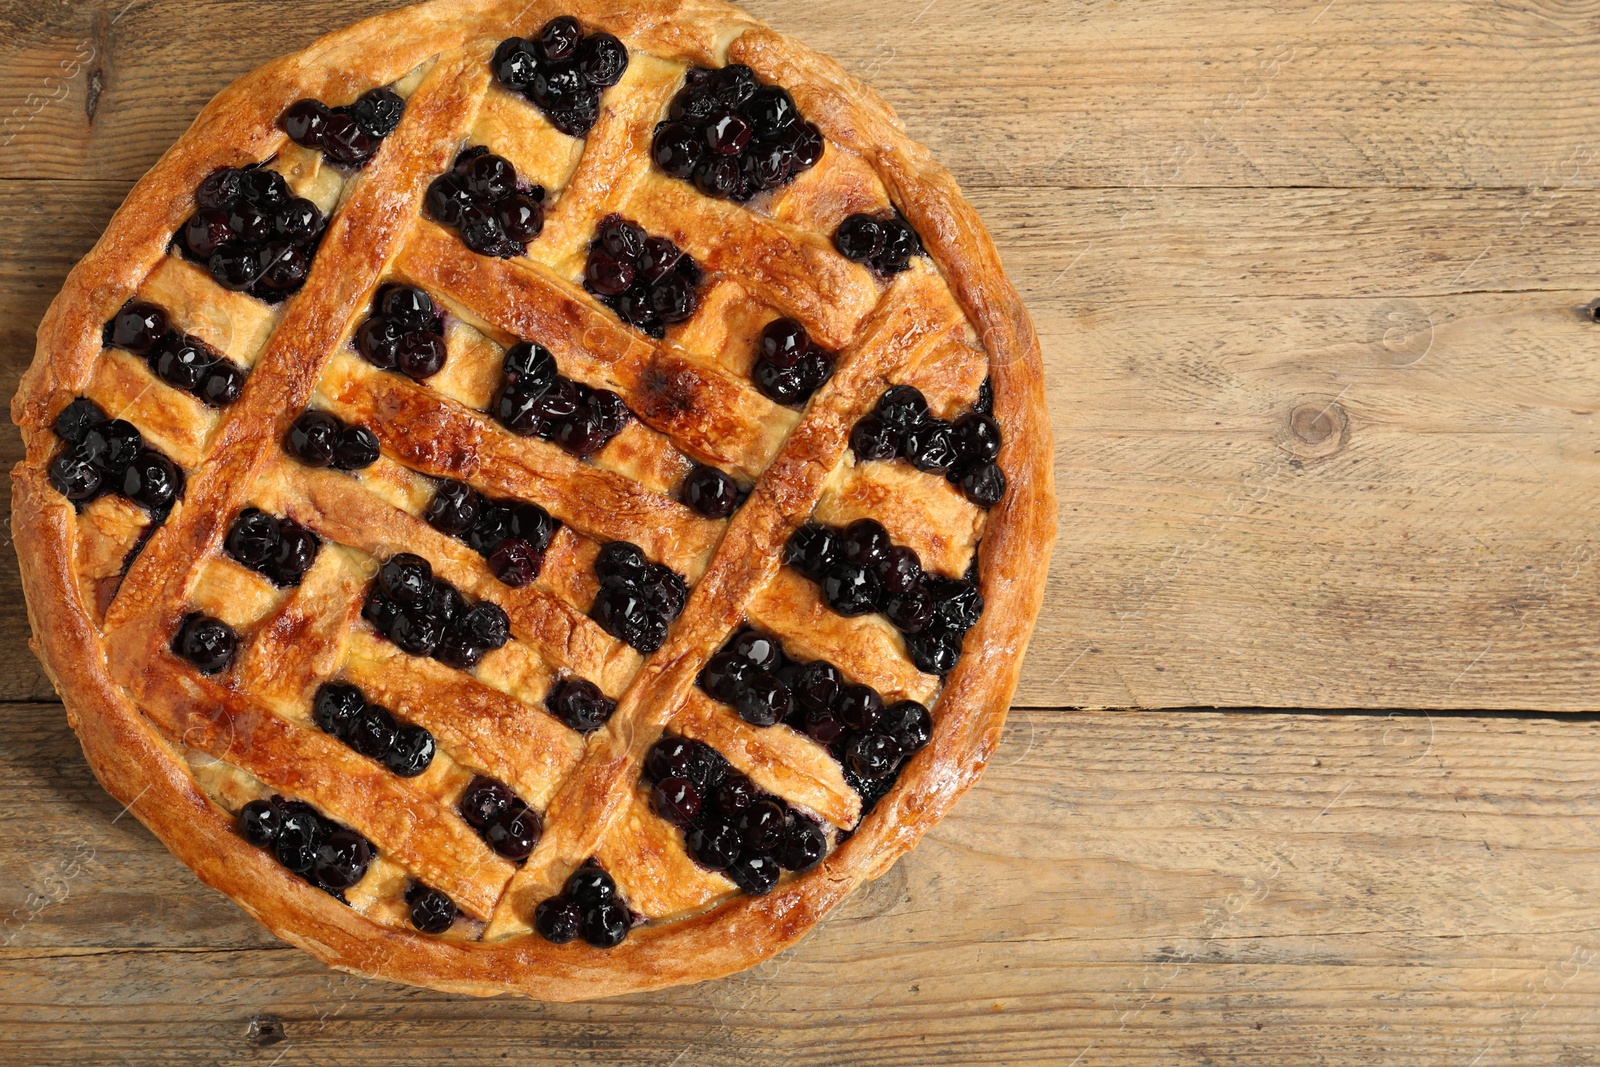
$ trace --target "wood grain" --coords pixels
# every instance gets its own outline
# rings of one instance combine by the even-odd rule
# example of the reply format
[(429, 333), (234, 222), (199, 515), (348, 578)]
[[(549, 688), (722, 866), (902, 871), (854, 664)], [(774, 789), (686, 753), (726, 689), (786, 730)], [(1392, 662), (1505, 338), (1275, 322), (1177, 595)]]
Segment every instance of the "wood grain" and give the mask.
[[(1600, 721), (1481, 717), (1053, 712), (1019, 713), (981, 787), (886, 877), (864, 889), (795, 949), (754, 971), (719, 983), (583, 1006), (469, 1000), (336, 974), (272, 940), (226, 899), (202, 886), (94, 785), (55, 706), (13, 705), (0, 726), (4, 810), (29, 814), (0, 820), (0, 848), (18, 875), (0, 886), (0, 906), (10, 917), (0, 955), (0, 1045), (16, 1063), (72, 1052), (72, 1063), (247, 1062), (433, 1064), (445, 1056), (536, 1063), (907, 1065), (945, 1063), (1079, 1064), (1392, 1063), (1594, 1063), (1600, 979), (1600, 906), (1593, 895), (1600, 807), (1591, 779), (1600, 751)], [(249, 1045), (249, 1021), (263, 1013), (280, 1019), (288, 1040), (267, 1051)]]
[[(819, 0), (806, 6), (754, 0), (746, 6), (872, 81), (970, 192), (1040, 327), (1051, 385), (1062, 523), (1050, 586), (1005, 744), (981, 784), (918, 850), (773, 964), (719, 983), (583, 1007), (468, 1000), (335, 974), (272, 939), (226, 899), (202, 887), (94, 784), (56, 705), (0, 707), (0, 1062), (414, 1063), (818, 1064), (1600, 1064), (1600, 938), (1596, 934), (1599, 723), (1592, 716), (1386, 715), (1387, 708), (1600, 710), (1596, 590), (1600, 381), (1588, 303), (1600, 293), (1590, 222), (1600, 207), (1600, 2), (1199, 1), (1025, 0), (998, 10), (924, 0)], [(128, 190), (215, 91), (249, 69), (394, 0), (192, 4), (171, 0), (0, 1), (0, 390), (13, 392), (46, 305)], [(0, 554), (0, 702), (52, 698), (29, 653), (14, 560)], [(1378, 709), (1378, 714), (1057, 711), (1119, 706)], [(14, 463), (19, 443), (7, 427), (0, 460)]]

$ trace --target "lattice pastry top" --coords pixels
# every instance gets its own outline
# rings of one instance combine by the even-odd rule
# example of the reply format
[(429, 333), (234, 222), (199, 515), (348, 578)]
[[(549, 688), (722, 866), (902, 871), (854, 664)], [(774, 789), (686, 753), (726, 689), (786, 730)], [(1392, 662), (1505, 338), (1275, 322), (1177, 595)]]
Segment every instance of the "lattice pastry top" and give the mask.
[(439, 0), (362, 23), (262, 68), (223, 91), (134, 190), (50, 309), (13, 411), (28, 448), (15, 473), (15, 537), (38, 648), (99, 779), (185, 862), (277, 933), (335, 966), (445, 989), (576, 999), (722, 976), (794, 943), (854, 886), (885, 871), (973, 783), (996, 742), (1040, 600), (1055, 518), (1037, 337), (971, 207), (877, 97), (830, 62), (717, 0), (543, 3)]

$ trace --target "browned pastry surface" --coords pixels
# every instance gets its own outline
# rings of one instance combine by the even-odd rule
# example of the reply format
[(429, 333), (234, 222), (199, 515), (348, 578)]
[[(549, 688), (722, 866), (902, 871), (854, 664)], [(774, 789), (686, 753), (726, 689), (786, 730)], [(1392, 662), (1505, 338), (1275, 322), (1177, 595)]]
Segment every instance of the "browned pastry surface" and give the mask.
[[(984, 229), (949, 175), (905, 135), (888, 106), (831, 62), (717, 0), (641, 0), (628, 4), (436, 0), (351, 27), (260, 69), (223, 91), (139, 184), (51, 307), (12, 412), (28, 448), (15, 473), (14, 533), (38, 649), (99, 780), (194, 870), (275, 932), (334, 966), (442, 989), (572, 1000), (699, 980), (745, 968), (793, 943), (860, 882), (883, 873), (977, 778), (997, 742), (1039, 603), (1056, 519), (1038, 340)], [(746, 619), (885, 695), (930, 703), (934, 733), (868, 815), (822, 746), (786, 727), (754, 728), (694, 686), (702, 665)], [(821, 164), (750, 207), (711, 199), (650, 169), (649, 135), (686, 66), (743, 63), (787, 90), (828, 139)], [(664, 729), (710, 743), (763, 788), (822, 819), (836, 845), (820, 865), (754, 897), (692, 862), (640, 787), (640, 761)], [(935, 572), (961, 575), (976, 551), (985, 609), (943, 681), (914, 667), (899, 634), (879, 617), (841, 618), (781, 561), (786, 538), (812, 516), (834, 524), (873, 516)], [(332, 214), (304, 289), (276, 308), (224, 290), (167, 248), (211, 170), (266, 161)], [(991, 379), (1008, 493), (983, 513), (937, 477), (849, 459), (849, 430), (891, 383), (916, 384), (939, 415), (967, 406), (985, 377)], [(498, 42), (565, 13), (623, 39), (632, 61), (586, 139), (568, 138), (491, 80), (486, 59)], [(376, 563), (400, 550), (418, 553), (462, 593), (505, 609), (512, 639), (469, 673), (400, 653), (359, 617)], [(573, 281), (597, 219), (617, 210), (680, 245), (710, 276), (701, 314), (655, 341), (624, 325)], [(186, 492), (163, 523), (115, 496), (77, 510), (49, 485), (53, 417), (78, 395), (129, 421), (188, 473)], [(514, 437), (484, 415), (501, 348), (523, 338), (548, 346), (565, 376), (619, 393), (640, 420), (587, 463), (543, 441)], [(484, 259), (419, 212), (426, 187), (465, 144), (487, 144), (551, 194), (546, 230), (524, 259)], [(234, 811), (273, 792), (304, 799), (371, 840), (383, 863), (342, 902), (299, 879), (237, 834)], [(435, 477), (542, 506), (563, 523), (539, 580), (517, 589), (499, 583), (479, 555), (421, 520)], [(658, 652), (642, 657), (589, 619), (597, 544), (631, 540), (691, 583), (689, 605)], [(167, 308), (175, 325), (250, 369), (240, 401), (217, 411), (159, 383), (139, 358), (102, 344), (102, 325), (135, 296)], [(370, 368), (347, 345), (379, 285), (393, 280), (423, 286), (452, 314), (449, 369), (424, 385)], [(395, 82), (406, 86), (406, 114), (371, 165), (344, 181), (280, 131), (279, 114), (303, 96), (338, 102)], [(345, 679), (436, 737), (440, 753), (423, 775), (402, 779), (315, 728), (307, 708), (318, 685)], [(589, 856), (599, 857), (644, 923), (613, 949), (551, 944), (531, 932), (532, 909)], [(747, 353), (763, 324), (791, 316), (837, 356), (837, 372), (800, 413), (775, 405), (751, 385)], [(295, 519), (325, 541), (300, 586), (282, 591), (220, 553), (230, 519), (247, 505)], [(454, 810), (473, 774), (497, 776), (544, 813), (545, 834), (520, 868), (495, 855)], [(374, 430), (384, 457), (356, 475), (309, 469), (284, 456), (278, 442), (308, 403)], [(886, 284), (835, 252), (830, 236), (844, 215), (894, 207), (914, 226), (929, 255)], [(182, 616), (196, 609), (218, 616), (241, 633), (241, 656), (228, 672), (205, 678), (167, 649)], [(675, 499), (676, 484), (694, 462), (715, 464), (755, 487), (730, 520), (703, 519)], [(619, 700), (610, 722), (585, 738), (544, 709), (553, 684), (576, 674)], [(395, 901), (405, 873), (449, 894), (471, 921), (443, 938), (412, 930)]]

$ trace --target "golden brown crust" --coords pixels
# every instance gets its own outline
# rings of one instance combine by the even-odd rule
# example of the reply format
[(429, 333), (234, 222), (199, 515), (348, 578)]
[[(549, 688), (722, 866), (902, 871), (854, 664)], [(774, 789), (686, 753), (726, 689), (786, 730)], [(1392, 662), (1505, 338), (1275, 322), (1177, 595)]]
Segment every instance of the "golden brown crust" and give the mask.
[[(949, 175), (903, 133), (888, 106), (836, 65), (718, 0), (638, 0), (623, 11), (590, 1), (436, 0), (336, 32), (224, 90), (133, 191), (92, 252), (76, 267), (39, 328), (37, 356), (11, 406), (28, 451), (14, 472), (13, 529), (37, 648), (98, 779), (187, 864), (275, 932), (335, 967), (445, 989), (573, 1001), (731, 974), (791, 945), (860, 882), (883, 873), (974, 783), (997, 743), (1040, 601), (1056, 515), (1038, 339), (987, 234)], [(480, 316), (491, 303), (473, 280), (450, 281), (450, 257), (420, 255), (429, 225), (410, 226), (425, 181), (447, 163), (485, 95), (485, 49), (563, 12), (619, 35), (632, 48), (675, 62), (744, 62), (787, 89), (847, 159), (848, 180), (826, 191), (801, 181), (769, 220), (708, 201), (631, 194), (636, 213), (841, 350), (839, 372), (797, 423), (783, 419), (737, 378), (631, 335), (568, 293), (552, 295), (541, 267), (520, 265), (482, 273), (544, 295), (486, 325), (521, 337), (542, 330), (573, 338), (555, 351), (566, 373), (598, 383), (631, 367), (619, 385), (662, 398), (644, 419), (694, 454), (762, 479), (730, 523), (712, 524), (630, 489), (631, 479), (528, 454), (462, 407), (447, 430), (503, 459), (483, 488), (535, 500), (538, 481), (585, 482), (610, 493), (590, 517), (597, 533), (616, 523), (699, 580), (668, 645), (644, 663), (585, 619), (573, 587), (498, 588), (476, 557), (396, 507), (301, 471), (265, 480), (282, 427), (301, 409), (377, 282), (391, 270), (466, 296)], [(663, 890), (682, 857), (652, 852), (663, 832), (637, 798), (637, 764), (658, 730), (684, 713), (698, 667), (745, 614), (775, 597), (778, 553), (788, 533), (811, 513), (841, 460), (849, 427), (897, 373), (950, 355), (946, 382), (971, 365), (951, 350), (945, 286), (987, 353), (1010, 491), (983, 521), (979, 571), (986, 608), (933, 706), (934, 736), (850, 837), (814, 869), (761, 897), (725, 896), (711, 875), (687, 894)], [(623, 695), (617, 716), (578, 751), (512, 697), (473, 696), (475, 708), (499, 701), (504, 729), (528, 731), (515, 760), (476, 734), (451, 737), (452, 751), (492, 771), (495, 758), (529, 794), (550, 791), (547, 836), (520, 872), (493, 855), (420, 784), (407, 785), (313, 730), (269, 710), (300, 692), (271, 641), (319, 664), (332, 661), (331, 643), (363, 644), (361, 627), (326, 627), (328, 618), (353, 618), (355, 582), (329, 560), (300, 598), (261, 607), (262, 644), (236, 667), (261, 689), (253, 695), (196, 677), (161, 649), (228, 517), (254, 483), (278, 491), (283, 510), (370, 556), (387, 531), (405, 544), (424, 544), (452, 583), (506, 606), (518, 642), (475, 686), (489, 694), (541, 688), (558, 662)], [(276, 116), (299, 96), (343, 99), (396, 80), (436, 55), (379, 170), (355, 184), (329, 229), (307, 288), (273, 317), (241, 315), (236, 333), (207, 338), (254, 367), (242, 400), (219, 421), (169, 390), (136, 411), (151, 440), (200, 474), (117, 588), (109, 562), (138, 521), (110, 505), (76, 514), (45, 480), (55, 411), (84, 390), (134, 400), (143, 366), (101, 354), (100, 327), (135, 292), (185, 290), (184, 265), (166, 257), (167, 239), (191, 209), (193, 187), (216, 166), (259, 162), (284, 144)], [(186, 755), (205, 751), (358, 827), (392, 857), (490, 923), (488, 940), (433, 938), (369, 918), (298, 879), (236, 835), (230, 814), (199, 785)], [(688, 917), (644, 926), (614, 950), (552, 945), (526, 933), (531, 904), (594, 851), (655, 874), (651, 911)], [(881, 298), (861, 271), (801, 231), (881, 202), (893, 202), (916, 228), (937, 270), (903, 274)], [(405, 388), (387, 381), (350, 396), (351, 403), (390, 403), (393, 417), (443, 418), (449, 404), (407, 407)], [(931, 693), (939, 685), (885, 654), (884, 692)], [(466, 473), (390, 435), (384, 449), (427, 473)], [(810, 793), (822, 814), (845, 820), (849, 799), (819, 773)], [(693, 720), (734, 746), (739, 729), (696, 704)], [(751, 742), (739, 758), (795, 765)], [(774, 630), (793, 614), (776, 595)], [(378, 668), (363, 677), (376, 690), (387, 676)]]

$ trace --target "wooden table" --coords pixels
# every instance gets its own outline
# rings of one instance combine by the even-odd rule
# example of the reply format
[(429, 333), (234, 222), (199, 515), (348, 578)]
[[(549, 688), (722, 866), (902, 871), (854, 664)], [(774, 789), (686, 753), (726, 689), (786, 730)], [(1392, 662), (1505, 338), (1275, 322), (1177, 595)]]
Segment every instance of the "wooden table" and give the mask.
[[(753, 0), (751, 8), (875, 82), (982, 209), (1044, 338), (1057, 443), (1061, 534), (1051, 584), (1005, 743), (981, 784), (919, 848), (791, 951), (751, 973), (697, 987), (576, 1007), (446, 996), (339, 975), (273, 940), (227, 900), (203, 887), (95, 785), (32, 657), (13, 561), (0, 561), (0, 912), (0, 1061), (57, 1063), (834, 1065), (1009, 1064), (1600, 1064), (1600, 721), (1600, 648), (1596, 511), (1600, 500), (1600, 332), (1587, 307), (1600, 290), (1600, 48), (1592, 2), (1030, 0), (991, 13), (949, 0)], [(178, 0), (5, 0), (0, 13), (0, 386), (10, 395), (45, 306), (128, 190), (212, 93), (256, 64), (390, 3), (379, 0), (260, 3)]]

